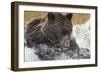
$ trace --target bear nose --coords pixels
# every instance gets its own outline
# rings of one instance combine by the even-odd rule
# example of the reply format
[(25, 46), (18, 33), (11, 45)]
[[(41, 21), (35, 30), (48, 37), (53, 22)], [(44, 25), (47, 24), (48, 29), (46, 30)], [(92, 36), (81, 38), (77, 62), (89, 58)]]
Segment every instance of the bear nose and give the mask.
[(68, 36), (66, 36), (68, 35), (64, 36), (60, 42), (61, 47), (64, 48), (68, 48), (70, 45), (70, 40)]

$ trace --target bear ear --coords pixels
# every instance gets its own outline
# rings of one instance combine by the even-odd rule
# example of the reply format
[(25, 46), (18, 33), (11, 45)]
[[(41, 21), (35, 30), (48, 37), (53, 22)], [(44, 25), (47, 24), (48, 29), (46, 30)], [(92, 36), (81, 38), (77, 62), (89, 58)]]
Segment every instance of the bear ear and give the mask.
[(55, 14), (54, 16), (53, 12), (48, 12), (48, 19), (51, 23), (55, 18)]
[(71, 20), (73, 15), (72, 13), (69, 13), (65, 16), (70, 20)]

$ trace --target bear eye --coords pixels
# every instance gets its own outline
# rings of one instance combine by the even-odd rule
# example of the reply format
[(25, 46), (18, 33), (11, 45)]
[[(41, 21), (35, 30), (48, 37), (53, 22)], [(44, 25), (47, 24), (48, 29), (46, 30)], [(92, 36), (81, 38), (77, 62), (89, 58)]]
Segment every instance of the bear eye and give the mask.
[(61, 34), (65, 36), (66, 35), (68, 34), (68, 31), (66, 30), (62, 30)]

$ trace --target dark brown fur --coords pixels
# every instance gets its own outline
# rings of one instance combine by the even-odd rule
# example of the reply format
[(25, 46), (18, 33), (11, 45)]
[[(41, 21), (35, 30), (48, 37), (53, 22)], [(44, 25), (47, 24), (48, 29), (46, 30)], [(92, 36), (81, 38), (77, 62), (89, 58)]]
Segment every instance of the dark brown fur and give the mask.
[[(48, 13), (48, 17), (47, 18), (48, 18), (46, 24), (42, 24), (42, 26), (39, 26), (39, 25), (43, 20), (45, 23), (46, 19), (46, 18), (40, 18), (36, 19), (29, 23), (27, 28), (26, 35), (27, 44), (30, 44), (27, 46), (32, 48), (34, 44), (38, 43), (39, 45), (39, 43), (48, 44), (48, 47), (50, 43), (51, 44), (50, 47), (51, 45), (54, 46), (65, 47), (68, 45), (64, 46), (63, 45), (66, 41), (69, 46), (69, 43), (70, 37), (72, 30), (72, 25), (71, 20), (72, 14), (68, 14), (65, 16), (59, 13)], [(67, 38), (64, 40), (63, 42), (63, 38)], [(46, 26), (42, 28), (43, 25), (44, 25)], [(43, 30), (44, 31), (41, 31), (41, 27)], [(29, 40), (31, 41), (28, 41)]]

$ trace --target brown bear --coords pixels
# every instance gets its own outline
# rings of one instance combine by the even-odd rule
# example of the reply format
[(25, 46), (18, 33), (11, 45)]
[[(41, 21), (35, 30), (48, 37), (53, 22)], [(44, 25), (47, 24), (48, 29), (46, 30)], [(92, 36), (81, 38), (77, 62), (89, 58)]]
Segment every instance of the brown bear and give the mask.
[(73, 14), (71, 13), (65, 13), (61, 12), (63, 13), (57, 12), (48, 12), (48, 15), (47, 16), (34, 19), (34, 20), (27, 24), (27, 27), (25, 33), (25, 38), (27, 47), (32, 48), (34, 47), (35, 53), (41, 60), (54, 60), (55, 58), (55, 56), (60, 55), (63, 53), (67, 55), (68, 55), (68, 51), (72, 50), (73, 52), (78, 53), (79, 49), (79, 47), (72, 35), (72, 28), (73, 28), (71, 19), (72, 19)]

